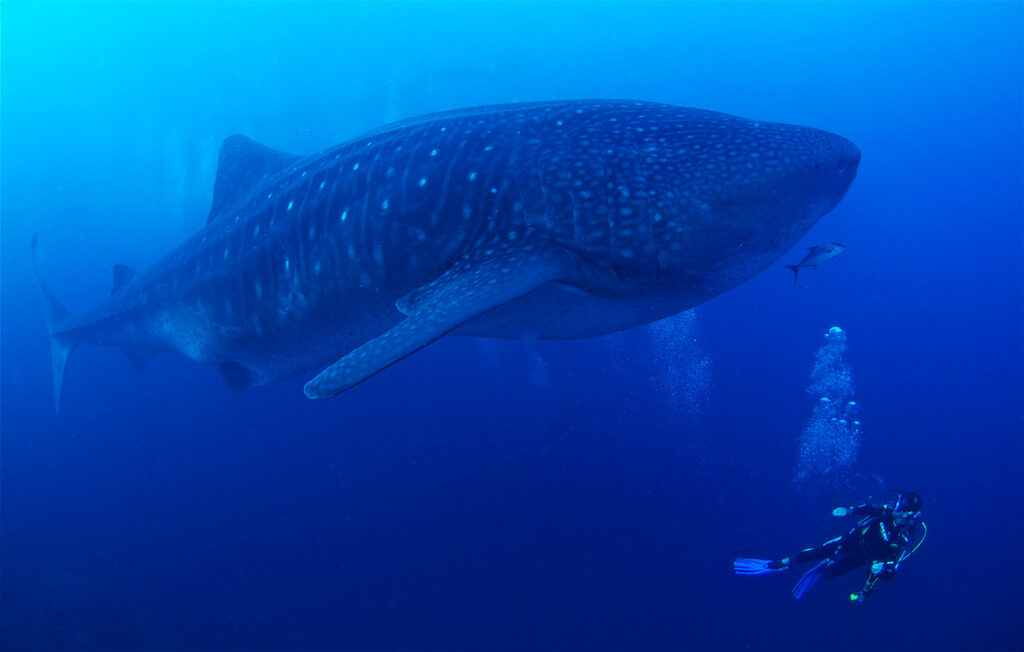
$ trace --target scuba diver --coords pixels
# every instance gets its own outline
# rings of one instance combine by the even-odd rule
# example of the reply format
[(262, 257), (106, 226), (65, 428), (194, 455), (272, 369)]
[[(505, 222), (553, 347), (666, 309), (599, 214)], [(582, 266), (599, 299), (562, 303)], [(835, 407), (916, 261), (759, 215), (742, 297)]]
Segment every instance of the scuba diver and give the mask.
[[(788, 570), (792, 562), (820, 561), (801, 577), (792, 590), (794, 597), (799, 600), (822, 577), (829, 579), (845, 574), (863, 566), (868, 566), (867, 578), (861, 590), (850, 594), (850, 601), (861, 602), (872, 591), (879, 580), (890, 580), (899, 567), (923, 542), (927, 532), (927, 525), (920, 520), (923, 501), (919, 494), (912, 492), (898, 492), (895, 500), (876, 507), (870, 502), (854, 507), (836, 507), (831, 514), (837, 517), (852, 516), (861, 518), (849, 532), (815, 547), (806, 549), (792, 556), (776, 560), (737, 558), (734, 562), (734, 571), (740, 575), (760, 575)], [(921, 538), (917, 538), (917, 523), (922, 527)]]

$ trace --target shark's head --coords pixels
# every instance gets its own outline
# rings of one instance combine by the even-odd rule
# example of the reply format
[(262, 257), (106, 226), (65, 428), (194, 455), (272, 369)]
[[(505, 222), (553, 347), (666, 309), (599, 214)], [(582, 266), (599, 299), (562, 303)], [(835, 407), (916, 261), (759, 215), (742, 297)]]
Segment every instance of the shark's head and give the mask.
[(755, 208), (747, 219), (749, 227), (756, 229), (758, 222), (765, 222), (769, 229), (784, 229), (789, 224), (801, 234), (839, 203), (856, 175), (861, 156), (859, 148), (849, 140), (832, 133), (812, 128), (779, 124), (771, 124), (750, 128), (750, 146), (741, 156), (745, 157), (744, 166), (749, 172), (730, 183), (730, 196), (718, 206), (722, 214), (728, 214), (729, 201), (737, 201)]
[(860, 150), (851, 141), (826, 131), (791, 125), (759, 122), (723, 116), (707, 128), (678, 134), (673, 145), (687, 156), (679, 160), (672, 196), (677, 200), (674, 212), (681, 228), (674, 237), (679, 239), (681, 246), (663, 242), (663, 268), (691, 270), (707, 266), (721, 271), (726, 283), (743, 281), (778, 258), (841, 200), (855, 176), (860, 159)]

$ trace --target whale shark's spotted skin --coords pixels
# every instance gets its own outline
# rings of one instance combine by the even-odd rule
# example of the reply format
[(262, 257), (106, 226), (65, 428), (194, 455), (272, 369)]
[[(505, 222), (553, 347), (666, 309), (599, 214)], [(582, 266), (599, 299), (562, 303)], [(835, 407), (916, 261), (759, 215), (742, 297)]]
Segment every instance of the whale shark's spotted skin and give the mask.
[(134, 353), (168, 349), (219, 367), (236, 389), (319, 370), (305, 388), (310, 398), (335, 395), (446, 333), (498, 337), (577, 338), (612, 332), (675, 314), (740, 283), (772, 263), (842, 198), (855, 174), (860, 154), (852, 142), (812, 128), (754, 121), (709, 111), (632, 101), (577, 101), (501, 105), (430, 115), (384, 127), (317, 154), (301, 158), (267, 149), (241, 136), (228, 137), (223, 146), (208, 225), (152, 268), (137, 274), (119, 266), (112, 295), (105, 305), (77, 320), (67, 316), (46, 289), (53, 342), (58, 395), (66, 357), (75, 343), (114, 344)]

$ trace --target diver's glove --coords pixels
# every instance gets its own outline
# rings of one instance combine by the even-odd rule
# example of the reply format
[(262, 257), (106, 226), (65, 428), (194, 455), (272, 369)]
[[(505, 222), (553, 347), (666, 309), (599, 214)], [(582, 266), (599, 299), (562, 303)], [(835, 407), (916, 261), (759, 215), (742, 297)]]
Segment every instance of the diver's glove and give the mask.
[(865, 594), (862, 592), (857, 592), (855, 593), (851, 593), (849, 597), (851, 602), (857, 602), (859, 603), (864, 601)]
[(842, 517), (846, 516), (849, 512), (849, 508), (845, 507), (837, 507), (832, 511), (832, 515), (836, 517)]

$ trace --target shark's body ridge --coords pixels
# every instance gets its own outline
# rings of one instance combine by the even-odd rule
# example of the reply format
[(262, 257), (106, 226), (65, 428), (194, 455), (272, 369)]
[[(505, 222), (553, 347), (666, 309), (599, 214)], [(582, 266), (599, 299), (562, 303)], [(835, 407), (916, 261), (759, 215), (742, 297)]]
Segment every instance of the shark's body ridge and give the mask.
[(334, 396), (446, 333), (498, 337), (577, 338), (612, 332), (675, 314), (739, 284), (775, 261), (842, 198), (855, 174), (861, 153), (840, 136), (811, 128), (754, 121), (709, 111), (633, 101), (579, 101), (501, 105), (425, 116), (386, 126), (309, 157), (272, 151), (240, 135), (223, 143), (207, 226), (149, 269), (136, 273), (119, 265), (109, 301), (82, 317), (70, 317), (43, 285), (53, 345), (57, 401), (68, 356), (76, 343), (116, 345), (139, 358), (147, 351), (177, 351), (197, 361), (217, 365), (236, 390), (320, 369), (305, 389), (309, 397)]

